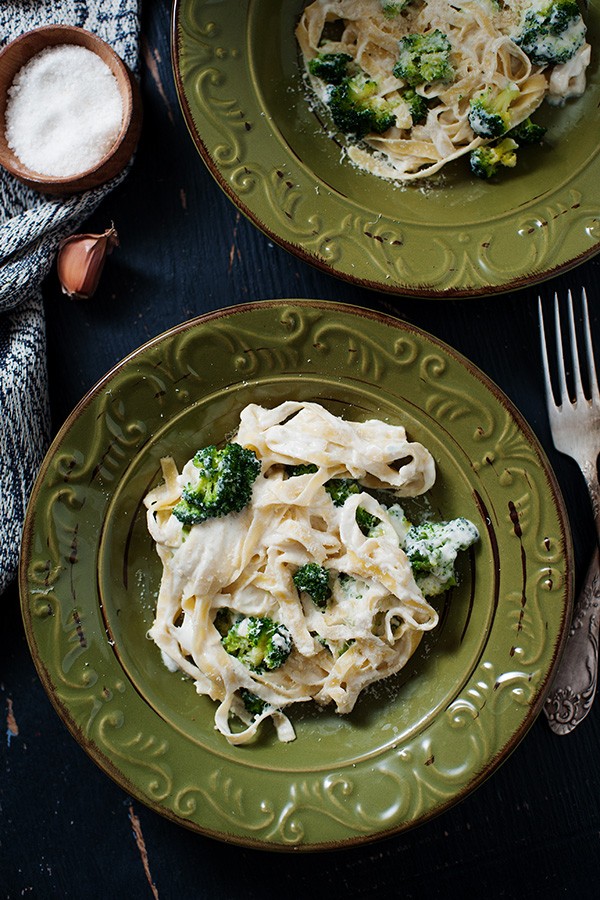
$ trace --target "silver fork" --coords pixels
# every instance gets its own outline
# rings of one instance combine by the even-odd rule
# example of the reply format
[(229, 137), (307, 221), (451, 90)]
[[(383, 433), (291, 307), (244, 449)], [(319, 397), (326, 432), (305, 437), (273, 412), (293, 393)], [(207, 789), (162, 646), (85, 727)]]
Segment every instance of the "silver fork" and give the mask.
[[(592, 504), (598, 538), (600, 538), (600, 488), (598, 480), (597, 463), (600, 446), (600, 395), (593, 352), (586, 293), (582, 288), (582, 310), (586, 372), (589, 388), (587, 397), (582, 382), (580, 356), (577, 344), (572, 293), (568, 291), (568, 314), (574, 394), (573, 401), (568, 393), (558, 298), (555, 293), (554, 309), (557, 355), (559, 402), (555, 400), (551, 381), (542, 303), (538, 297), (538, 305), (548, 413), (553, 441), (557, 450), (572, 457), (578, 464), (586, 481)], [(593, 703), (597, 683), (600, 594), (600, 559), (597, 538), (596, 546), (581, 592), (576, 602), (566, 646), (544, 708), (551, 729), (558, 734), (568, 734), (586, 717)]]

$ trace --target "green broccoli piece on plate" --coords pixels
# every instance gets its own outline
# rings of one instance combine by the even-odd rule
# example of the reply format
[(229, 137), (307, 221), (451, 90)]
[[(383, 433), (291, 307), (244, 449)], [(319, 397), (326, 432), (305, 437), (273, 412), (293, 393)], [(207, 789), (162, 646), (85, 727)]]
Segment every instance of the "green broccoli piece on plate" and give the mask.
[(325, 608), (328, 600), (332, 592), (329, 583), (329, 572), (325, 567), (321, 566), (315, 562), (309, 562), (298, 568), (292, 577), (294, 583), (299, 592), (306, 592), (317, 607), (321, 609)]
[(381, 5), (384, 16), (389, 19), (395, 18), (397, 16), (413, 1), (411, 0), (387, 0), (380, 0)]
[(359, 483), (355, 479), (347, 478), (334, 478), (326, 482), (324, 486), (326, 491), (330, 496), (335, 506), (343, 506), (350, 495), (354, 494), (361, 493), (362, 489)]
[(538, 143), (542, 141), (547, 130), (545, 127), (532, 122), (530, 118), (527, 118), (510, 130), (506, 136), (516, 141), (518, 145), (524, 145)]
[(268, 617), (256, 617), (250, 616), (238, 619), (232, 626), (222, 639), (223, 646), (228, 653), (236, 658), (253, 671), (257, 672), (270, 671), (278, 668), (284, 664), (292, 649), (292, 639), (286, 627), (273, 621)]
[(286, 472), (289, 477), (295, 477), (307, 474), (313, 474), (317, 472), (319, 468), (314, 464), (306, 463), (290, 466), (286, 466)]
[(373, 529), (374, 529), (380, 524), (381, 520), (377, 517), (367, 511), (362, 507), (358, 506), (356, 512), (356, 521), (360, 530), (365, 536), (369, 536)]
[(182, 498), (173, 509), (173, 515), (186, 526), (201, 523), (210, 518), (223, 516), (233, 512), (239, 512), (250, 502), (253, 484), (260, 471), (261, 465), (254, 452), (235, 443), (230, 443), (219, 449), (212, 444), (198, 451), (193, 458), (193, 464), (198, 470), (197, 480), (187, 485), (182, 492)]
[(517, 162), (516, 150), (519, 144), (507, 137), (497, 144), (480, 146), (471, 152), (469, 162), (472, 173), (481, 179), (488, 179), (496, 175), (502, 167), (513, 168)]
[(239, 694), (247, 711), (254, 717), (260, 715), (266, 708), (269, 704), (252, 692), (245, 688), (240, 688)]
[(422, 123), (426, 119), (428, 111), (428, 105), (426, 99), (412, 88), (407, 88), (401, 95), (403, 100), (407, 103), (410, 113), (412, 119), (413, 125)]
[[(330, 479), (324, 486), (326, 491), (330, 495), (335, 506), (343, 506), (350, 495), (364, 492), (363, 488), (356, 479), (344, 478)], [(377, 526), (381, 520), (363, 508), (359, 506), (356, 511), (356, 521), (362, 533), (367, 536), (371, 530)]]
[(382, 134), (396, 124), (396, 114), (394, 110), (394, 104), (377, 95), (378, 86), (376, 81), (370, 78), (363, 71), (342, 80), (339, 84), (332, 86), (327, 101), (328, 106), (335, 125), (341, 132), (361, 138), (370, 133)]
[(516, 85), (511, 85), (495, 93), (489, 88), (471, 100), (468, 116), (469, 123), (474, 133), (485, 138), (495, 138), (501, 136), (511, 128), (511, 122), (510, 105), (520, 92)]
[(349, 64), (353, 61), (350, 55), (343, 53), (322, 53), (310, 60), (308, 64), (309, 73), (328, 84), (339, 84), (347, 76)]
[(535, 0), (525, 10), (519, 32), (513, 39), (535, 65), (562, 64), (572, 58), (585, 41), (586, 28), (576, 0)]
[(463, 517), (447, 522), (427, 522), (411, 526), (408, 531), (404, 541), (403, 548), (408, 558), (417, 584), (425, 596), (437, 596), (456, 584), (455, 563), (459, 550), (465, 550), (478, 540), (479, 534), (475, 525)]
[(393, 74), (411, 86), (439, 81), (450, 81), (454, 74), (450, 61), (451, 46), (448, 37), (438, 29), (425, 33), (412, 33), (405, 36), (399, 41), (399, 57), (393, 69)]

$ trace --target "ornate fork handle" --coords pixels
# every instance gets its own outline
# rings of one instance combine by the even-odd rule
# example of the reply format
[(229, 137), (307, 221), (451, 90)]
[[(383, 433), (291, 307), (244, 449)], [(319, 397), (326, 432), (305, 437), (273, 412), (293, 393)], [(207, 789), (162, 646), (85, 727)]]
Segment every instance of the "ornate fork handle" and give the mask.
[[(585, 718), (591, 708), (596, 690), (598, 669), (598, 653), (600, 618), (600, 553), (597, 545), (592, 557), (582, 589), (576, 603), (565, 649), (544, 708), (551, 729), (558, 734), (568, 734)], [(582, 467), (592, 502), (598, 535), (600, 536), (600, 491), (595, 464), (590, 463)]]

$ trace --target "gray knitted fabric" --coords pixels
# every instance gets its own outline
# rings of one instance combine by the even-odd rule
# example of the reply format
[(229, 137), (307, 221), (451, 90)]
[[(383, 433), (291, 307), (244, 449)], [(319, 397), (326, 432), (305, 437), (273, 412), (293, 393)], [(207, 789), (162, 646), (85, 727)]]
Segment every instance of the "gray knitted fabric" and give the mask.
[[(41, 283), (52, 266), (60, 239), (75, 232), (108, 192), (123, 178), (125, 173), (100, 188), (66, 198), (50, 198), (29, 189), (0, 168), (0, 493), (3, 509), (0, 525), (0, 595), (16, 574), (22, 527), (27, 501), (38, 469), (48, 445), (50, 432), (46, 361), (46, 348)], [(109, 43), (133, 70), (137, 71), (139, 38), (139, 0), (4, 0), (0, 5), (0, 47), (27, 30), (47, 24), (72, 24), (95, 33)]]

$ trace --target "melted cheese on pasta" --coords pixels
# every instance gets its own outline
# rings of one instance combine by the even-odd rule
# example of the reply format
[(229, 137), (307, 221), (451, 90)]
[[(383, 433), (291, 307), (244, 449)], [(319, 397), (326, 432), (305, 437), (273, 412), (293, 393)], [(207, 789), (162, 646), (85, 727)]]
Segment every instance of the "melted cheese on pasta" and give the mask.
[[(164, 482), (145, 497), (148, 527), (163, 565), (155, 619), (149, 634), (162, 652), (165, 664), (193, 678), (197, 691), (217, 701), (216, 728), (234, 745), (251, 740), (263, 719), (270, 716), (282, 741), (294, 739), (294, 730), (283, 710), (292, 704), (312, 700), (322, 705), (333, 703), (338, 713), (350, 713), (364, 686), (400, 671), (414, 652), (424, 632), (433, 628), (439, 619), (417, 585), (390, 514), (368, 492), (351, 495), (342, 506), (336, 506), (323, 486), (330, 478), (351, 476), (370, 488), (390, 489), (399, 497), (421, 495), (435, 483), (435, 468), (432, 456), (420, 443), (409, 441), (404, 428), (376, 420), (349, 422), (335, 416), (316, 403), (287, 402), (271, 410), (252, 404), (243, 409), (235, 442), (256, 452), (262, 469), (253, 486), (251, 502), (241, 511), (185, 528), (171, 512), (194, 473), (192, 460), (179, 473), (172, 458), (162, 460)], [(226, 651), (214, 622), (219, 610), (225, 608), (241, 616), (266, 616), (288, 628), (294, 648), (280, 669), (256, 673)], [(298, 592), (292, 580), (293, 573), (306, 562), (315, 562), (329, 570), (333, 593), (324, 611)], [(356, 510), (359, 505), (382, 521), (373, 536), (365, 536), (356, 523)], [(264, 711), (252, 719), (240, 698), (240, 688), (250, 691), (266, 704)], [(314, 463), (316, 472), (289, 477), (286, 466)], [(245, 725), (242, 731), (231, 728), (234, 716)]]
[[(399, 15), (388, 17), (380, 0), (315, 0), (305, 8), (295, 32), (312, 89), (322, 101), (326, 99), (326, 85), (308, 72), (308, 62), (321, 53), (346, 53), (378, 84), (377, 96), (398, 104), (397, 125), (381, 135), (368, 134), (362, 144), (349, 145), (348, 157), (359, 166), (381, 177), (405, 182), (433, 175), (449, 162), (472, 151), (487, 141), (474, 133), (468, 121), (469, 100), (489, 88), (496, 92), (510, 86), (520, 91), (510, 108), (513, 127), (532, 115), (547, 96), (555, 104), (561, 105), (568, 97), (579, 96), (585, 88), (585, 71), (590, 59), (590, 45), (585, 43), (570, 61), (562, 65), (534, 65), (512, 38), (517, 32), (527, 0), (504, 0), (499, 5), (492, 0), (460, 0), (459, 4), (444, 0), (412, 0)], [(451, 43), (450, 61), (455, 74), (451, 81), (418, 85), (415, 90), (428, 100), (429, 109), (425, 123), (412, 125), (412, 119), (402, 114), (404, 82), (392, 74), (397, 61), (399, 40), (409, 33), (425, 33), (436, 29), (442, 31)], [(332, 22), (343, 23), (343, 32), (334, 39), (326, 37)]]

